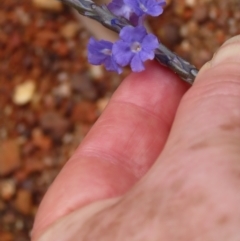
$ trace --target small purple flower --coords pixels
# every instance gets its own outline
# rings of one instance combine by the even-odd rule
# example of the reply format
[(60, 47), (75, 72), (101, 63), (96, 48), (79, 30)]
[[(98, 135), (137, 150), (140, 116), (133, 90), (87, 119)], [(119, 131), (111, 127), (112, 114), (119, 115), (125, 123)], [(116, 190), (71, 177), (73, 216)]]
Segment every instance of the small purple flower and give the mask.
[(88, 46), (88, 60), (90, 64), (97, 65), (104, 64), (106, 69), (109, 71), (114, 71), (118, 73), (119, 75), (122, 71), (122, 70), (118, 65), (114, 59), (112, 53), (112, 49), (113, 45), (111, 42), (103, 40), (98, 41), (93, 38), (90, 38)]
[(131, 15), (133, 12), (131, 8), (132, 7), (130, 7), (125, 4), (124, 4), (123, 0), (113, 0), (112, 2), (107, 5), (108, 9), (114, 14), (117, 16), (121, 16), (124, 17), (129, 20)]
[(143, 63), (144, 62), (149, 59), (153, 59), (155, 55), (154, 52), (158, 45), (159, 44), (157, 38), (152, 34), (148, 34), (143, 26), (134, 27), (130, 26), (126, 26), (121, 30), (120, 35), (120, 40), (114, 43), (112, 51), (113, 57), (120, 66), (124, 67), (130, 64), (131, 68), (134, 72), (139, 72), (145, 69)]
[(133, 9), (134, 12), (139, 16), (146, 14), (153, 16), (159, 16), (163, 11), (163, 6), (165, 6), (166, 2), (165, 0), (124, 0), (125, 4)]
[(130, 21), (130, 23), (136, 26), (140, 24), (142, 25), (142, 19), (141, 19), (133, 12), (132, 8), (124, 3), (123, 0), (113, 0), (112, 2), (107, 5), (108, 9), (114, 14), (117, 16), (126, 18), (126, 19)]

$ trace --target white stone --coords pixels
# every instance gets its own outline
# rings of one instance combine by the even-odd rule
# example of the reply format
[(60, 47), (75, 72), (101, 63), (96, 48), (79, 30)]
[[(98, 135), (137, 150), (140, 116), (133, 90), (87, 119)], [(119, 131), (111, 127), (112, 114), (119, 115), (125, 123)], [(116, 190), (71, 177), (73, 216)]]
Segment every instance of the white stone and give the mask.
[(185, 0), (186, 5), (189, 7), (194, 7), (196, 4), (196, 0)]
[(30, 102), (32, 99), (33, 98), (36, 87), (34, 82), (30, 80), (29, 80), (25, 82), (16, 86), (14, 92), (13, 98), (13, 102), (17, 105), (24, 105)]
[(102, 66), (100, 65), (90, 65), (90, 73), (93, 78), (97, 79), (101, 79), (104, 75), (104, 71)]

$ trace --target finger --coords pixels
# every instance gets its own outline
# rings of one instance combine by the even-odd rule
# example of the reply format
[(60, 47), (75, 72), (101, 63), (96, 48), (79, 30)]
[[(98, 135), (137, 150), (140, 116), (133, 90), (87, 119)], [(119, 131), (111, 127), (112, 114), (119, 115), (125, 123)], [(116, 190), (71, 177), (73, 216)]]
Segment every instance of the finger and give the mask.
[[(222, 175), (226, 171), (238, 169), (240, 152), (239, 144), (240, 142), (240, 70), (239, 65), (240, 55), (240, 40), (239, 36), (226, 42), (214, 56), (212, 60), (202, 68), (198, 76), (194, 85), (181, 100), (172, 129), (164, 150), (158, 163), (159, 167), (164, 163), (160, 161), (165, 159), (169, 166), (170, 160), (181, 175), (191, 175), (194, 180), (202, 174), (201, 180), (202, 184), (207, 182), (216, 175)], [(187, 180), (192, 180), (189, 176)], [(167, 176), (170, 173), (165, 172)]]
[[(240, 197), (239, 187), (240, 167), (240, 72), (239, 64), (240, 57), (240, 37), (236, 37), (225, 43), (214, 56), (212, 60), (201, 69), (194, 85), (183, 97), (178, 108), (169, 137), (161, 154), (153, 167), (135, 189), (128, 193), (133, 203), (131, 210), (139, 204), (138, 200), (141, 190), (141, 201), (144, 192), (148, 194), (148, 202), (143, 203), (141, 207), (141, 214), (147, 221), (150, 211), (155, 210), (157, 220), (158, 234), (168, 240), (179, 240), (179, 236), (184, 240), (196, 240), (201, 236), (203, 240), (217, 240), (221, 237), (234, 240), (239, 234), (239, 223), (240, 211), (239, 207)], [(157, 210), (144, 207), (149, 203), (154, 204)], [(151, 198), (156, 200), (151, 202)]]
[(73, 156), (65, 166), (48, 191), (39, 209), (35, 223), (33, 233), (35, 235), (58, 218), (77, 208), (97, 200), (117, 196), (127, 191), (149, 168), (162, 150), (169, 132), (178, 104), (182, 96), (188, 88), (188, 85), (179, 80), (177, 76), (165, 68), (155, 63), (147, 65), (147, 70), (141, 73), (130, 75), (120, 86), (112, 98), (106, 109)]
[[(240, 69), (239, 67), (240, 41), (239, 37), (235, 37), (226, 42), (215, 55), (211, 62), (208, 63), (200, 72), (194, 85), (183, 98), (179, 107), (169, 143), (171, 146), (178, 141), (181, 147), (186, 146), (190, 148), (200, 148), (211, 143), (211, 141), (222, 142), (222, 145), (228, 145), (233, 143), (228, 143), (229, 139), (234, 137), (239, 138), (240, 124)], [(181, 143), (179, 141), (181, 137)]]

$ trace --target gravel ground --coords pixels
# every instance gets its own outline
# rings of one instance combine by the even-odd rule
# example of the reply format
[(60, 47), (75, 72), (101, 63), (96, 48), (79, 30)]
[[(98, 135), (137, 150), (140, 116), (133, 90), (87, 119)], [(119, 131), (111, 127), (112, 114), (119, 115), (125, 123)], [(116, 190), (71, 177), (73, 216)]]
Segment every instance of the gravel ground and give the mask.
[[(125, 70), (121, 76), (106, 72), (102, 67), (89, 65), (86, 61), (86, 47), (89, 37), (89, 33), (79, 21), (75, 19), (71, 11), (57, 2), (46, 0), (2, 0), (0, 11), (0, 156), (0, 241), (22, 241), (29, 240), (29, 235), (37, 208), (46, 190), (56, 176), (63, 165), (79, 144), (93, 124), (102, 112), (112, 94), (130, 70)], [(227, 39), (240, 33), (240, 5), (239, 0), (169, 0), (165, 12), (161, 17), (148, 20), (153, 30), (168, 47), (200, 68), (205, 62), (209, 60), (216, 49)]]

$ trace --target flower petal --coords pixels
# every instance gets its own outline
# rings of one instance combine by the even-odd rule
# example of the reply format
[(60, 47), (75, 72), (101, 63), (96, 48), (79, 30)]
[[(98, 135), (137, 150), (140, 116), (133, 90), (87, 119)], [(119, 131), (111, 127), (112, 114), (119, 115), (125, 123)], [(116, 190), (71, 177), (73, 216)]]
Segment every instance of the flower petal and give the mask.
[(159, 5), (163, 7), (166, 6), (166, 0), (156, 0)]
[(118, 64), (123, 67), (129, 64), (134, 54), (132, 53), (130, 49), (130, 45), (129, 44), (124, 42), (121, 39), (113, 44), (113, 48), (112, 51), (113, 57)]
[(138, 6), (138, 1), (134, 0), (123, 0), (126, 5), (131, 7), (135, 13), (139, 16), (143, 15), (142, 14), (141, 8), (140, 10)]
[(149, 13), (148, 14), (152, 16), (156, 17), (162, 14), (163, 12), (163, 11), (162, 7), (161, 7), (157, 5), (155, 7), (149, 8)]
[(159, 43), (157, 37), (152, 34), (148, 34), (148, 36), (147, 34), (143, 40), (141, 45), (143, 49), (149, 52), (153, 51), (158, 47)]
[(140, 17), (134, 13), (133, 12), (130, 16), (129, 20), (132, 25), (136, 27), (137, 26), (143, 25), (143, 20), (145, 16), (146, 15), (144, 15)]
[(144, 70), (145, 68), (143, 64), (139, 55), (140, 54), (134, 54), (136, 55), (132, 58), (130, 66), (131, 66), (132, 71), (136, 72), (140, 72)]
[(101, 48), (102, 47), (101, 44), (97, 43), (99, 42), (92, 38), (89, 40), (88, 47), (88, 59), (89, 63), (96, 65), (102, 64), (105, 60), (107, 56), (100, 52), (102, 50), (100, 49), (99, 51), (99, 44)]
[(119, 67), (115, 60), (111, 57), (112, 58), (107, 58), (105, 62), (104, 63), (106, 70), (111, 71), (117, 72), (118, 74), (122, 73), (122, 68)]
[(146, 51), (142, 50), (139, 54), (141, 59), (141, 61), (145, 62), (146, 60), (150, 60), (154, 59), (155, 54), (154, 53), (153, 51)]
[(121, 16), (124, 17), (129, 20), (131, 15), (133, 12), (130, 6), (129, 6), (125, 4), (124, 4), (123, 0), (113, 0), (112, 2), (107, 5), (108, 9), (117, 16)]
[(140, 43), (147, 34), (146, 29), (142, 26), (133, 27), (131, 26), (125, 26), (121, 31), (119, 36), (123, 41), (131, 43), (136, 41)]
[(153, 16), (158, 16), (163, 12), (163, 8), (162, 8), (166, 3), (166, 1), (164, 0), (124, 0), (124, 2), (132, 8), (135, 13), (139, 16), (146, 14)]
[(103, 63), (106, 59), (107, 57), (103, 55), (97, 55), (99, 56), (90, 53), (89, 51), (88, 53), (88, 62), (94, 65), (99, 65)]
[(92, 64), (97, 65), (104, 64), (106, 69), (110, 71), (115, 71), (119, 73), (121, 73), (122, 70), (121, 69), (117, 64), (112, 55), (112, 48), (113, 44), (111, 42), (105, 41), (104, 40), (98, 41), (92, 38), (91, 38), (88, 45), (88, 61)]

